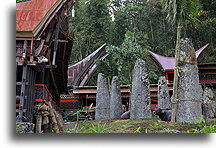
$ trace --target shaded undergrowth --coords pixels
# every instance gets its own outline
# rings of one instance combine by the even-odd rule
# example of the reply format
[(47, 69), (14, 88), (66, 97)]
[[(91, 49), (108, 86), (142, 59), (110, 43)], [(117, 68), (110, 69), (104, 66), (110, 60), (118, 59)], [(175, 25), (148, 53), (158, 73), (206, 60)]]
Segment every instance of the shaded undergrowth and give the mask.
[(177, 123), (166, 122), (159, 120), (156, 118), (152, 119), (138, 120), (129, 120), (131, 119), (125, 120), (115, 120), (105, 119), (97, 121), (95, 120), (89, 120), (74, 122), (70, 124), (64, 126), (64, 133), (216, 133), (216, 129), (215, 120), (213, 120), (210, 122), (205, 123), (205, 122), (195, 124)]

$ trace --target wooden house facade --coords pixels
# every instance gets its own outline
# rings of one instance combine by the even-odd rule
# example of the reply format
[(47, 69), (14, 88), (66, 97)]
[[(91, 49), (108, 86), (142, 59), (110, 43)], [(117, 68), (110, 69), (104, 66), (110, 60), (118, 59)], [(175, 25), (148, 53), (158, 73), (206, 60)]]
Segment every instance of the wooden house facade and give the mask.
[(76, 3), (76, 0), (32, 0), (30, 1), (20, 2), (16, 4), (16, 116), (25, 121), (32, 122), (33, 118), (33, 109), (36, 102), (45, 101), (51, 101), (58, 106), (60, 101), (60, 94), (67, 94), (67, 76), (68, 64), (70, 57), (72, 48), (73, 40), (69, 35), (68, 30), (68, 17), (71, 17), (70, 13), (73, 5)]

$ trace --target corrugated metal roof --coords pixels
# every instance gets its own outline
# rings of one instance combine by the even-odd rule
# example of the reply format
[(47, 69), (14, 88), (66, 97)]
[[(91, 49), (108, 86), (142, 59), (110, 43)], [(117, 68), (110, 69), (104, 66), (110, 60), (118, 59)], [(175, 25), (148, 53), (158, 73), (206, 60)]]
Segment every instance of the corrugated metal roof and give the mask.
[(32, 1), (21, 2), (16, 4), (16, 31), (28, 31), (32, 32), (39, 23), (45, 16), (46, 14), (51, 8), (58, 0), (30, 0)]
[[(156, 59), (157, 64), (158, 64), (162, 67), (164, 71), (171, 70), (173, 70), (175, 67), (175, 58), (173, 57), (168, 57), (162, 56), (151, 51), (149, 51), (151, 55), (154, 59), (155, 61)], [(209, 44), (207, 44), (195, 52), (196, 58), (200, 57), (199, 56)]]

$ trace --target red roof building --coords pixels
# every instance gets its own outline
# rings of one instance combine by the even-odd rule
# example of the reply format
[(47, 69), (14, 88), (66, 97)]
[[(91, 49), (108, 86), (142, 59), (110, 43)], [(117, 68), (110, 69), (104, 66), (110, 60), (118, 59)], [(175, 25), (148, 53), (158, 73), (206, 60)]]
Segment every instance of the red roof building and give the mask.
[[(162, 71), (166, 72), (167, 71), (173, 71), (175, 67), (175, 58), (173, 57), (168, 57), (162, 56), (151, 51), (149, 51), (152, 58), (156, 63), (162, 70)], [(209, 44), (207, 44), (195, 52), (196, 57), (198, 60), (198, 58), (203, 51), (207, 48)]]
[[(151, 51), (149, 51), (151, 57), (156, 64), (161, 70), (164, 74), (168, 83), (173, 83), (174, 75), (175, 62), (175, 58), (173, 57), (168, 57), (162, 56)], [(203, 84), (216, 84), (215, 77), (216, 74), (215, 71), (216, 70), (215, 63), (207, 63), (203, 64), (198, 64), (199, 73), (200, 79), (200, 83)], [(209, 44), (207, 44), (195, 52), (196, 58), (198, 59), (201, 53), (207, 48)]]
[(68, 17), (71, 17), (70, 13), (74, 3), (78, 0), (29, 0), (31, 1), (20, 2), (16, 3), (16, 103), (17, 108), (16, 113), (23, 120), (21, 117), (25, 117), (27, 121), (31, 122), (33, 119), (33, 107), (36, 101), (42, 101), (49, 102), (47, 101), (55, 102), (58, 107), (59, 106), (60, 100), (60, 94), (64, 94), (68, 93), (67, 88), (67, 75), (68, 63), (70, 59), (73, 42), (73, 39), (69, 36), (68, 25)]

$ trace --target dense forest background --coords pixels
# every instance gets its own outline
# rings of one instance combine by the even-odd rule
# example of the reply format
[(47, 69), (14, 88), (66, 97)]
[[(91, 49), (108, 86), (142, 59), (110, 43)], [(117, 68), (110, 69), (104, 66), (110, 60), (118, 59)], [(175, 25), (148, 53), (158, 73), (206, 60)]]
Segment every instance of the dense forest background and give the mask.
[[(167, 1), (165, 0), (86, 0), (79, 0), (75, 7), (75, 17), (70, 19), (70, 34), (75, 40), (72, 50), (71, 64), (77, 62), (85, 57), (95, 50), (105, 42), (108, 44), (106, 51), (111, 54), (105, 60), (98, 62), (99, 68), (90, 82), (89, 85), (96, 85), (97, 73), (102, 71), (110, 80), (113, 75), (118, 75), (121, 81), (121, 84), (131, 84), (131, 76), (134, 63), (137, 58), (142, 58), (146, 60), (148, 64), (150, 79), (151, 83), (157, 83), (158, 78), (161, 74), (157, 66), (149, 58), (147, 50), (150, 50), (161, 55), (173, 57), (175, 53), (176, 35), (177, 24), (173, 24), (169, 19), (169, 14), (166, 9)], [(196, 50), (208, 43), (211, 43), (207, 50), (203, 53), (199, 59), (199, 63), (216, 62), (216, 48), (215, 44), (216, 34), (216, 15), (215, 11), (216, 5), (216, 0), (192, 0), (186, 1), (182, 0), (188, 5), (196, 5), (195, 9), (193, 14), (190, 14), (189, 19), (185, 21), (185, 26), (182, 30), (182, 37), (186, 37), (191, 38)]]
[[(69, 17), (69, 31), (74, 40), (74, 44), (72, 48), (72, 54), (70, 64), (75, 63), (84, 58), (94, 51), (104, 43), (108, 43), (106, 49), (109, 55), (106, 59), (98, 62), (98, 69), (88, 85), (96, 85), (97, 74), (102, 71), (110, 80), (113, 75), (119, 76), (121, 84), (131, 84), (131, 79), (132, 71), (134, 63), (137, 58), (143, 58), (148, 63), (150, 82), (153, 83), (157, 83), (158, 78), (161, 74), (158, 68), (149, 57), (147, 50), (150, 50), (158, 54), (165, 56), (174, 56), (176, 43), (177, 24), (170, 21), (170, 9), (169, 5), (175, 2), (175, 0), (78, 0), (74, 7), (75, 7), (75, 17)], [(181, 37), (187, 37), (192, 39), (195, 49), (197, 50), (206, 44), (210, 43), (209, 47), (200, 57), (198, 63), (216, 62), (216, 48), (215, 44), (216, 38), (216, 15), (215, 11), (216, 5), (216, 0), (177, 0), (179, 8), (185, 8), (183, 9), (179, 10), (179, 14), (185, 16), (184, 26)], [(186, 13), (186, 11), (190, 12), (192, 13)]]

